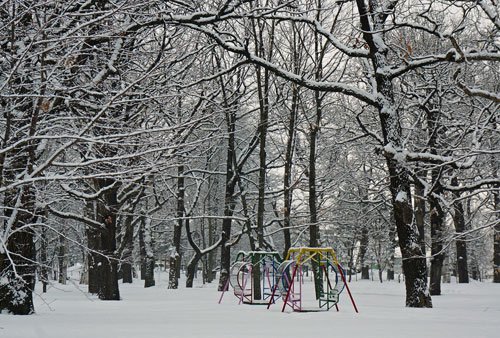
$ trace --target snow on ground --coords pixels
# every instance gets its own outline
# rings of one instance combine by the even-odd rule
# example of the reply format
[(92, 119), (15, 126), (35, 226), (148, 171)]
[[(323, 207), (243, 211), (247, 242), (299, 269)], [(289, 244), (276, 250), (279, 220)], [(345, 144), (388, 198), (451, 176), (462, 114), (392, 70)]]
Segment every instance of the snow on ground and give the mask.
[(404, 284), (395, 282), (354, 281), (349, 285), (361, 313), (356, 314), (345, 291), (341, 296), (339, 311), (299, 313), (281, 312), (281, 304), (276, 304), (267, 311), (265, 306), (238, 305), (238, 299), (230, 293), (226, 293), (221, 304), (217, 303), (220, 296), (214, 283), (189, 289), (166, 290), (167, 275), (163, 273), (156, 287), (144, 289), (141, 281), (137, 280), (132, 284), (120, 284), (122, 301), (101, 301), (87, 294), (83, 286), (53, 284), (44, 296), (36, 298), (36, 314), (31, 316), (0, 315), (0, 337), (5, 338), (190, 338), (279, 338), (340, 337), (427, 338), (442, 337), (465, 338), (487, 338), (500, 336), (500, 284), (474, 282), (468, 285), (442, 284), (443, 296), (433, 297), (434, 309), (412, 309), (404, 307)]

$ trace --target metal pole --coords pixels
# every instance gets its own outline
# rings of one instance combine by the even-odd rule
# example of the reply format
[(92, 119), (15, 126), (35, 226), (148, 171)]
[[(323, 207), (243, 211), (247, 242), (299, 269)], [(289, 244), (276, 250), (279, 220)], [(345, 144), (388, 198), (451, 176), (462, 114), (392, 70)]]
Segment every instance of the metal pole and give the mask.
[[(294, 280), (298, 266), (297, 263), (294, 268), (290, 283), (286, 296), (284, 302), (284, 304), (282, 308), (282, 312), (284, 312), (290, 293), (294, 284)], [(293, 310), (293, 305), (292, 308)]]
[(228, 290), (228, 285), (230, 280), (230, 276), (228, 276), (228, 278), (223, 289), (221, 296), (218, 302), (218, 304), (220, 304), (224, 295), (225, 291)]
[(337, 263), (337, 265), (339, 272), (347, 290), (352, 303), (354, 308), (356, 312), (356, 313), (360, 313), (359, 312), (353, 298), (346, 280), (342, 269), (340, 265), (340, 264)]

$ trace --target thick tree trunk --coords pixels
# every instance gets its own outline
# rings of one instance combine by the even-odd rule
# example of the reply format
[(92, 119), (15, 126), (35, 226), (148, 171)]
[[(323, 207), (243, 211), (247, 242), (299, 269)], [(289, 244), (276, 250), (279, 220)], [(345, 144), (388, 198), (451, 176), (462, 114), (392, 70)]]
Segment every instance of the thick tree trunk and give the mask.
[[(415, 221), (418, 231), (419, 244), (420, 244), (423, 255), (426, 256), (425, 231), (426, 203), (424, 193), (425, 193), (424, 188), (421, 184), (415, 184), (415, 199), (414, 203), (415, 207)], [(427, 172), (425, 171), (419, 175), (423, 179), (425, 179)]]
[(101, 249), (100, 238), (96, 230), (87, 228), (87, 243), (89, 250), (87, 255), (88, 273), (88, 292), (92, 294), (97, 294), (99, 290), (99, 275), (98, 268), (100, 260), (100, 255), (96, 252)]
[(63, 231), (59, 236), (58, 251), (58, 268), (59, 272), (58, 281), (59, 283), (64, 285), (67, 283), (67, 279), (68, 275), (67, 270), (68, 266), (67, 261), (67, 240), (65, 235)]
[(33, 294), (35, 283), (35, 273), (36, 269), (33, 263), (36, 259), (35, 248), (33, 242), (34, 234), (31, 228), (26, 230), (15, 232), (10, 236), (7, 249), (10, 253), (16, 270), (9, 260), (4, 254), (0, 254), (0, 275), (2, 278), (0, 285), (0, 311), (5, 309), (10, 313), (18, 315), (26, 315), (34, 313)]
[(155, 259), (153, 249), (153, 240), (151, 230), (151, 220), (145, 216), (143, 216), (141, 228), (143, 232), (144, 250), (144, 287), (147, 288), (155, 285), (154, 273), (155, 265)]
[(120, 300), (120, 296), (118, 282), (118, 260), (116, 256), (116, 221), (118, 204), (117, 199), (117, 186), (114, 179), (97, 179), (97, 185), (99, 189), (110, 187), (103, 194), (101, 199), (97, 201), (98, 220), (102, 227), (99, 232), (100, 237), (101, 247), (97, 270), (98, 274), (99, 286), (98, 295), (100, 300)]
[(367, 262), (366, 256), (368, 248), (369, 242), (368, 229), (366, 225), (364, 225), (361, 231), (360, 245), (359, 254), (359, 260), (361, 268), (361, 279), (365, 280), (369, 280), (370, 278), (369, 272), (370, 268), (369, 264)]
[(418, 235), (414, 230), (412, 226), (412, 220), (413, 216), (410, 195), (411, 193), (408, 181), (401, 180), (401, 177), (396, 176), (396, 172), (403, 170), (389, 160), (391, 175), (391, 187), (396, 225), (400, 247), (403, 259), (402, 264), (403, 272), (405, 276), (406, 296), (406, 306), (411, 307), (432, 307), (432, 303), (427, 286), (427, 273), (426, 260), (422, 253), (418, 240)]
[[(133, 235), (134, 231), (133, 226), (133, 217), (130, 215), (126, 215), (123, 219), (122, 231), (123, 235), (121, 239), (120, 248), (121, 246), (121, 257), (120, 270), (122, 278), (122, 283), (133, 283), (133, 271), (132, 266), (133, 260), (132, 256), (133, 250)], [(132, 213), (132, 210), (129, 211)]]
[[(86, 224), (85, 228), (85, 232), (87, 243), (87, 247), (88, 249), (86, 253), (87, 274), (88, 292), (92, 294), (97, 294), (99, 289), (98, 274), (99, 252), (101, 248), (100, 239), (98, 232), (98, 230)], [(93, 220), (97, 220), (96, 203), (95, 201), (86, 201), (84, 209), (84, 215), (88, 218)]]
[(33, 294), (35, 283), (36, 266), (34, 263), (36, 260), (36, 252), (34, 242), (34, 230), (30, 227), (24, 227), (32, 222), (34, 211), (34, 195), (29, 186), (24, 186), (16, 192), (18, 193), (6, 194), (5, 205), (12, 207), (6, 209), (4, 213), (7, 220), (14, 218), (12, 225), (11, 234), (7, 243), (7, 247), (10, 257), (3, 253), (0, 254), (0, 311), (5, 310), (10, 313), (18, 315), (26, 315), (34, 313)]
[[(430, 283), (429, 291), (431, 295), (441, 295), (441, 280), (443, 264), (445, 258), (445, 254), (443, 248), (443, 236), (444, 212), (438, 200), (434, 197), (430, 197), (430, 212), (431, 234), (431, 252)], [(434, 190), (436, 194), (440, 194), (441, 191)]]
[[(4, 309), (13, 314), (26, 315), (34, 313), (33, 292), (35, 284), (36, 264), (36, 252), (34, 240), (34, 229), (29, 225), (36, 221), (35, 204), (35, 191), (30, 185), (24, 185), (19, 188), (6, 192), (4, 196), (4, 229), (9, 229), (9, 236), (6, 245), (7, 254), (2, 251), (0, 255), (0, 312)], [(15, 148), (12, 152), (12, 158), (4, 170), (5, 180), (9, 183), (14, 181), (17, 175), (23, 171), (32, 172), (34, 156), (32, 146), (21, 149)]]
[[(453, 218), (456, 234), (457, 232), (456, 247), (457, 275), (459, 283), (469, 283), (468, 261), (467, 248), (467, 244), (466, 240), (462, 236), (462, 234), (466, 229), (464, 211), (463, 205), (460, 199), (460, 193), (454, 191), (454, 196), (455, 200), (453, 204), (454, 211)], [(456, 177), (453, 177), (451, 183), (454, 186), (458, 186), (458, 181)]]
[[(390, 179), (390, 187), (397, 231), (403, 262), (403, 271), (405, 275), (406, 293), (406, 307), (432, 307), (431, 297), (428, 293), (425, 258), (419, 244), (418, 235), (413, 226), (413, 210), (408, 169), (389, 154), (385, 156)], [(399, 113), (394, 98), (392, 79), (378, 70), (386, 68), (388, 62), (386, 53), (389, 48), (385, 44), (384, 36), (386, 15), (384, 11), (377, 7), (370, 10), (364, 0), (356, 0), (363, 35), (368, 47), (376, 82), (376, 93), (379, 98), (379, 115), (385, 146), (398, 151), (402, 151), (402, 134)], [(373, 14), (374, 20), (369, 20)]]

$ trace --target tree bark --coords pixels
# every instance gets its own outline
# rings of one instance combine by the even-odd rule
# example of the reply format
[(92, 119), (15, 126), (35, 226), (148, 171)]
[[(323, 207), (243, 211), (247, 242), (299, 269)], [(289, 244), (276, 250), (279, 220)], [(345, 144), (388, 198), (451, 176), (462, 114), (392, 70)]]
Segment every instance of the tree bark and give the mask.
[[(387, 154), (386, 159), (390, 180), (390, 187), (397, 231), (403, 262), (403, 271), (405, 275), (406, 295), (406, 307), (432, 307), (432, 302), (427, 287), (426, 262), (419, 244), (418, 235), (413, 227), (413, 210), (410, 185), (409, 170), (401, 163)], [(388, 65), (387, 54), (388, 48), (385, 44), (384, 36), (386, 15), (383, 10), (372, 15), (364, 0), (356, 0), (364, 40), (366, 41), (373, 67), (376, 85), (376, 92), (380, 97), (378, 104), (379, 116), (384, 144), (399, 151), (403, 149), (402, 135), (399, 112), (395, 104), (392, 80), (383, 72), (378, 71)], [(378, 4), (370, 0), (370, 4), (379, 9)]]
[(132, 255), (133, 251), (133, 226), (132, 222), (134, 217), (127, 215), (124, 219), (124, 225), (123, 223), (124, 230), (124, 234), (122, 238), (123, 243), (123, 250), (121, 256), (121, 265), (120, 269), (122, 274), (122, 283), (133, 283)]
[(295, 139), (296, 118), (298, 110), (298, 87), (296, 84), (292, 84), (292, 104), (288, 126), (287, 140), (285, 154), (283, 185), (283, 192), (284, 196), (283, 207), (283, 225), (284, 245), (282, 257), (285, 258), (291, 245), (291, 235), (290, 231), (291, 223), (291, 213), (293, 194), (293, 189), (291, 180)]
[(365, 280), (369, 280), (370, 279), (369, 272), (370, 267), (367, 263), (367, 261), (366, 256), (369, 244), (369, 234), (368, 229), (366, 225), (365, 225), (363, 226), (362, 226), (360, 242), (359, 256), (359, 260), (361, 268), (361, 279)]
[(142, 225), (141, 227), (143, 234), (142, 233), (144, 244), (144, 287), (146, 288), (151, 287), (155, 285), (154, 273), (155, 265), (155, 259), (153, 249), (153, 241), (151, 231), (151, 220), (144, 215), (142, 219)]
[[(454, 192), (453, 194), (455, 199), (453, 203), (454, 212), (453, 217), (455, 228), (457, 234), (456, 245), (456, 255), (457, 267), (458, 283), (469, 283), (468, 261), (467, 248), (467, 243), (465, 239), (462, 234), (466, 229), (464, 211), (463, 205), (460, 199), (460, 192)], [(458, 180), (456, 176), (451, 179), (452, 186), (458, 186)]]
[(178, 168), (177, 189), (177, 215), (178, 219), (174, 227), (173, 243), (172, 244), (173, 248), (173, 252), (170, 257), (169, 283), (168, 288), (171, 289), (178, 289), (178, 280), (180, 277), (181, 253), (181, 242), (182, 228), (184, 223), (185, 209), (184, 205), (185, 191), (184, 166), (179, 164)]
[[(15, 206), (16, 210), (9, 208), (4, 212), (7, 219), (14, 218), (11, 234), (7, 243), (7, 252), (10, 254), (0, 253), (0, 311), (4, 309), (13, 314), (20, 315), (28, 315), (34, 313), (33, 294), (35, 283), (35, 279), (36, 267), (34, 263), (36, 260), (36, 252), (34, 242), (34, 230), (30, 227), (24, 227), (32, 222), (34, 207), (34, 196), (30, 187), (24, 186), (16, 192), (19, 194), (6, 194), (6, 206)], [(20, 200), (20, 204), (16, 206), (16, 200)]]
[(387, 280), (390, 281), (396, 279), (394, 278), (395, 270), (394, 272), (395, 260), (395, 249), (397, 245), (396, 236), (396, 228), (394, 222), (394, 216), (392, 210), (390, 214), (389, 236), (389, 244), (388, 242), (390, 253), (387, 272)]
[[(493, 283), (500, 283), (500, 183), (493, 184), (493, 208), (495, 211), (495, 215), (493, 216), (496, 221), (493, 231), (493, 256)], [(493, 176), (499, 183), (499, 173), (500, 169), (499, 158), (498, 154), (494, 154), (491, 158)], [(494, 118), (492, 122), (494, 131), (498, 133), (498, 127), (497, 118)], [(491, 147), (493, 149), (498, 149), (499, 141), (497, 137)]]
[[(431, 252), (430, 283), (430, 295), (441, 295), (441, 280), (443, 264), (445, 258), (445, 254), (443, 248), (443, 236), (444, 212), (439, 202), (436, 197), (430, 196), (430, 206), (431, 240)], [(443, 192), (438, 189), (437, 188), (433, 193), (439, 194)]]
[(500, 207), (500, 185), (497, 185), (493, 193), (494, 199), (494, 210), (496, 210), (496, 216), (494, 216), (496, 219), (496, 224), (494, 227), (494, 253), (493, 266), (494, 270), (493, 281), (495, 283), (500, 283), (500, 211), (499, 213)]
[(233, 168), (235, 161), (235, 134), (236, 112), (234, 111), (235, 107), (227, 107), (226, 118), (228, 141), (226, 152), (226, 173), (225, 184), (224, 207), (224, 218), (222, 222), (222, 236), (220, 262), (220, 272), (218, 288), (219, 291), (224, 291), (229, 276), (230, 264), (230, 244), (229, 242), (231, 234), (232, 218), (235, 205), (234, 204), (234, 194), (237, 181), (237, 168)]
[(66, 237), (62, 231), (59, 235), (58, 252), (58, 263), (59, 275), (58, 282), (63, 285), (67, 284), (67, 276), (68, 278), (67, 270), (68, 266), (67, 265), (67, 241)]
[[(415, 221), (418, 231), (419, 244), (420, 244), (423, 255), (426, 256), (425, 231), (426, 202), (424, 194), (425, 193), (423, 185), (417, 183), (415, 186)], [(420, 175), (421, 179), (425, 179), (427, 175), (427, 171), (424, 170)]]
[(101, 199), (97, 200), (97, 206), (98, 220), (102, 227), (99, 232), (101, 248), (99, 257), (97, 270), (99, 283), (98, 297), (102, 300), (120, 300), (120, 296), (118, 282), (118, 260), (116, 256), (116, 223), (118, 203), (117, 198), (117, 185), (114, 179), (101, 178), (96, 180), (96, 184), (99, 190), (104, 188), (109, 187), (103, 194)]

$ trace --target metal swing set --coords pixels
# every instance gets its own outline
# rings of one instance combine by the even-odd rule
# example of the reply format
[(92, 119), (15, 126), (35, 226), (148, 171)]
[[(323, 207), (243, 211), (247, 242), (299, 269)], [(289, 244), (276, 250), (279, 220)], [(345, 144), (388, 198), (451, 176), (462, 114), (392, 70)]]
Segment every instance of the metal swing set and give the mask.
[[(344, 271), (337, 259), (335, 252), (332, 248), (321, 248), (302, 247), (289, 249), (286, 259), (282, 262), (278, 268), (278, 272), (271, 296), (269, 297), (268, 308), (275, 303), (275, 297), (278, 292), (284, 302), (282, 309), (283, 313), (288, 305), (295, 312), (327, 311), (334, 306), (339, 311), (338, 303), (340, 294), (345, 288), (349, 295), (352, 304), (356, 313), (358, 313), (357, 307), (353, 298), (346, 280)], [(314, 288), (315, 294), (319, 307), (311, 308), (304, 306), (303, 295), (304, 273), (305, 267), (312, 266), (314, 274)]]
[(273, 294), (274, 284), (277, 279), (278, 267), (282, 260), (278, 252), (251, 251), (249, 252), (240, 251), (237, 255), (235, 262), (230, 266), (229, 276), (218, 303), (220, 304), (223, 298), (225, 292), (230, 284), (233, 289), (234, 294), (239, 300), (239, 304), (255, 304), (267, 305), (270, 298), (279, 296)]

